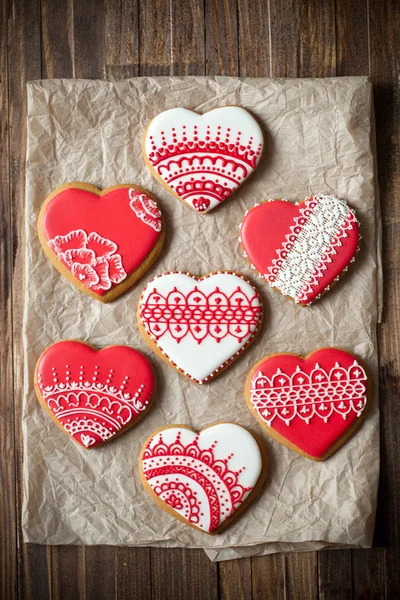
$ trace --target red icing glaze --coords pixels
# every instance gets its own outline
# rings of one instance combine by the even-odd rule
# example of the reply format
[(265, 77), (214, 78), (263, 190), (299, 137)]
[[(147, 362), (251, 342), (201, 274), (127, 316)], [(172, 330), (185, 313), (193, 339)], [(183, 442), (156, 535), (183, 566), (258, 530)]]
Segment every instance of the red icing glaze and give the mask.
[(318, 350), (305, 359), (292, 355), (278, 355), (268, 358), (256, 367), (251, 379), (250, 392), (252, 408), (262, 420), (267, 430), (272, 429), (301, 451), (313, 458), (321, 458), (355, 423), (360, 417), (367, 403), (367, 378), (364, 370), (353, 355), (338, 349), (331, 348)]
[[(241, 232), (241, 240), (248, 259), (255, 268), (272, 286), (276, 287), (285, 295), (289, 295), (302, 304), (310, 303), (322, 293), (349, 264), (357, 252), (359, 237), (359, 230), (358, 223), (353, 213), (349, 209), (345, 231), (339, 227), (333, 244), (327, 246), (333, 251), (329, 255), (329, 261), (318, 262), (314, 275), (318, 269), (320, 273), (307, 292), (303, 290), (302, 296), (290, 293), (286, 290), (280, 288), (278, 280), (279, 266), (275, 271), (273, 276), (274, 262), (290, 236), (292, 245), (300, 234), (304, 235), (304, 223), (307, 217), (302, 220), (294, 234), (292, 228), (295, 224), (295, 220), (300, 218), (307, 205), (312, 206), (311, 211), (315, 210), (314, 205), (324, 201), (324, 198), (313, 197), (297, 205), (281, 200), (269, 201), (256, 206), (248, 212), (242, 223)], [(304, 262), (309, 258), (304, 251)], [(325, 252), (318, 255), (323, 259)], [(287, 252), (283, 261), (287, 260)], [(319, 269), (322, 264), (323, 268)]]
[[(100, 196), (89, 191), (73, 188), (60, 191), (47, 205), (43, 218), (43, 234), (58, 258), (75, 276), (82, 283), (101, 297), (135, 271), (150, 253), (159, 238), (161, 230), (161, 213), (154, 207), (155, 203), (143, 193), (133, 189), (119, 188)], [(77, 255), (76, 251), (88, 249), (94, 251), (92, 255)], [(69, 248), (74, 253), (74, 257), (64, 255)], [(67, 236), (72, 232), (76, 232), (60, 242), (59, 236)], [(75, 262), (84, 263), (85, 267), (77, 266)]]
[(96, 447), (116, 435), (122, 428), (134, 423), (147, 408), (155, 385), (153, 370), (147, 358), (132, 348), (125, 346), (112, 346), (99, 351), (79, 341), (63, 341), (52, 345), (41, 356), (36, 366), (35, 383), (42, 399), (62, 427), (80, 444), (88, 448)]

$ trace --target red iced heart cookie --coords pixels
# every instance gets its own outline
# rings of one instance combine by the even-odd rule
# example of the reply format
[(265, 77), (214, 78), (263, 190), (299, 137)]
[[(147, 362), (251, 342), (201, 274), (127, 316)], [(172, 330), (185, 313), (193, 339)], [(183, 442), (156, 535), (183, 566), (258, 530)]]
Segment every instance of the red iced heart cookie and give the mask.
[(310, 304), (331, 286), (354, 259), (359, 243), (359, 225), (354, 213), (343, 200), (331, 196), (317, 195), (295, 204), (282, 200), (271, 200), (257, 205), (246, 214), (241, 226), (241, 241), (246, 256), (252, 265), (271, 286), (302, 305)]
[(35, 373), (35, 388), (39, 401), (59, 427), (76, 441), (88, 449), (101, 445), (136, 424), (145, 414), (150, 406), (155, 386), (155, 378), (150, 362), (138, 351), (126, 346), (111, 346), (99, 351), (84, 342), (76, 341), (61, 341), (47, 348), (40, 357), (37, 363)]
[(193, 527), (207, 533), (215, 533), (240, 513), (259, 490), (266, 476), (267, 461), (265, 451), (255, 438), (247, 429), (233, 423), (219, 423), (203, 429), (200, 433), (181, 425), (173, 425), (162, 428), (153, 433), (144, 444), (139, 461), (139, 468), (142, 481), (146, 490), (159, 505), (176, 518)]
[(158, 205), (145, 190), (132, 185), (117, 185), (101, 191), (94, 186), (84, 183), (68, 183), (58, 188), (49, 195), (41, 209), (38, 222), (38, 232), (43, 249), (55, 267), (70, 281), (83, 292), (104, 302), (109, 302), (122, 293), (144, 274), (156, 259), (161, 251), (165, 236), (163, 220)]
[(325, 348), (316, 351), (305, 358), (292, 354), (276, 354), (265, 357), (254, 366), (246, 380), (245, 393), (248, 405), (268, 433), (282, 444), (311, 459), (319, 461), (323, 460), (336, 450), (359, 425), (366, 412), (369, 390), (367, 375), (355, 356), (345, 351), (334, 348)]
[(190, 207), (198, 212), (207, 213), (224, 201), (253, 173), (261, 157), (264, 142), (262, 131), (258, 123), (247, 110), (237, 106), (229, 106), (214, 109), (202, 115), (190, 110), (179, 108), (167, 110), (156, 116), (150, 123), (146, 131), (143, 144), (144, 158), (154, 176), (171, 192)]

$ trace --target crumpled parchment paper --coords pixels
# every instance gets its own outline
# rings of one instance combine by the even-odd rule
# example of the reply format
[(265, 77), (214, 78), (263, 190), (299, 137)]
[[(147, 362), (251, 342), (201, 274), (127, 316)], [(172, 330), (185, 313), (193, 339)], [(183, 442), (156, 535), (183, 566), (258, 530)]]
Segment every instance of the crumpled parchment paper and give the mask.
[[(28, 83), (28, 132), (26, 198), (27, 245), (26, 250), (25, 356), (24, 433), (24, 499), (22, 519), (25, 542), (56, 544), (97, 544), (205, 547), (213, 561), (283, 550), (318, 548), (328, 544), (366, 546), (372, 544), (379, 466), (376, 327), (379, 297), (377, 248), (378, 216), (371, 137), (371, 86), (365, 77), (315, 80), (289, 80), (194, 77), (146, 77), (117, 82), (74, 80), (52, 80)], [(42, 251), (35, 228), (40, 205), (52, 189), (71, 180), (89, 182), (103, 188), (118, 183), (133, 183), (149, 189), (159, 200), (167, 223), (167, 241), (160, 259), (134, 288), (107, 306), (79, 292), (54, 269)], [(198, 429), (218, 420), (239, 422), (262, 436), (269, 456), (269, 473), (263, 491), (243, 515), (224, 532), (212, 537), (187, 527), (159, 508), (144, 491), (138, 475), (137, 460), (142, 443), (153, 430), (165, 424), (184, 423)], [(135, 315), (138, 298), (145, 284), (155, 275), (169, 270), (187, 270), (197, 275), (220, 269), (237, 270), (248, 276), (261, 292), (265, 309), (265, 321), (261, 335), (243, 356), (210, 384), (199, 387), (187, 380), (152, 354), (139, 335)], [(247, 407), (243, 395), (244, 380), (251, 366), (267, 353), (289, 351), (304, 354), (330, 344), (353, 351), (365, 361), (374, 379), (375, 392), (370, 412), (360, 430), (339, 450), (324, 463), (314, 463), (283, 447), (264, 433)], [(238, 242), (239, 225), (246, 209), (270, 197), (285, 197), (293, 201), (319, 191), (346, 199), (357, 212), (363, 237), (356, 263), (335, 288), (310, 308), (302, 308), (267, 287), (247, 265)], [(140, 349), (148, 356), (157, 370), (158, 394), (151, 411), (138, 425), (108, 445), (89, 452), (72, 442), (49, 418), (37, 401), (33, 387), (34, 364), (42, 351), (56, 340), (80, 338), (100, 347), (123, 343)], [(141, 156), (142, 134), (149, 120), (163, 110), (181, 105), (202, 112), (231, 103), (250, 109), (262, 124), (266, 139), (265, 153), (255, 174), (232, 198), (207, 216), (196, 214), (171, 195), (152, 178)]]

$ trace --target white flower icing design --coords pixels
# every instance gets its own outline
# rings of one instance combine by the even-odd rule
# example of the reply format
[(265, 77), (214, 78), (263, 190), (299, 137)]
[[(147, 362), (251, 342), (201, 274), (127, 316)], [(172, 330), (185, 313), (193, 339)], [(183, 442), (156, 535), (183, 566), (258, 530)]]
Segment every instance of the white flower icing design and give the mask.
[(128, 275), (123, 267), (121, 255), (117, 253), (118, 247), (116, 243), (99, 235), (96, 231), (88, 234), (83, 230), (74, 230), (64, 236), (56, 236), (48, 242), (49, 247), (53, 250), (57, 257), (83, 285), (96, 292), (109, 290), (113, 284), (120, 284)]

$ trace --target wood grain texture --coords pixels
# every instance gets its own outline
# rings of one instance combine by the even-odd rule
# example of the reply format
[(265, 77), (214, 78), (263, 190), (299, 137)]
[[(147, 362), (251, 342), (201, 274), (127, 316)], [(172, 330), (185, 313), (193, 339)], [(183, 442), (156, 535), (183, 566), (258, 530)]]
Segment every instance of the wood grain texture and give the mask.
[(318, 554), (319, 600), (350, 600), (353, 598), (352, 577), (352, 559), (351, 550), (321, 550)]
[(107, 546), (86, 546), (83, 548), (84, 554), (84, 598), (100, 600), (109, 600), (117, 597), (116, 560), (115, 548)]
[(106, 77), (109, 79), (123, 79), (138, 76), (139, 72), (139, 4), (138, 0), (105, 0), (105, 49)]
[(11, 226), (11, 210), (9, 192), (9, 148), (8, 141), (9, 131), (8, 66), (7, 5), (3, 3), (0, 14), (0, 113), (2, 117), (0, 124), (0, 143), (2, 150), (0, 157), (0, 317), (0, 334), (2, 342), (0, 350), (0, 392), (2, 400), (1, 405), (0, 470), (0, 503), (3, 508), (0, 518), (0, 597), (16, 598), (17, 584), (17, 567), (15, 550), (17, 545), (17, 506), (15, 472), (14, 437), (14, 421), (13, 402), (4, 402), (4, 399), (13, 399), (13, 359), (12, 344), (13, 335), (12, 324), (12, 269)]
[(171, 73), (174, 75), (204, 75), (205, 71), (205, 32), (204, 9), (204, 0), (174, 0), (171, 5)]
[[(8, 432), (8, 444), (13, 444), (16, 481), (16, 495), (15, 502), (16, 520), (14, 524), (16, 531), (16, 539), (15, 556), (9, 567), (13, 569), (17, 558), (18, 598), (31, 598), (38, 597), (39, 587), (43, 586), (42, 599), (46, 600), (51, 589), (50, 554), (44, 546), (27, 546), (22, 544), (22, 536), (20, 528), (20, 514), (22, 502), (22, 491), (21, 480), (23, 451), (21, 430), (23, 381), (22, 344), (23, 288), (24, 284), (23, 271), (25, 245), (24, 240), (24, 199), (25, 177), (26, 125), (26, 82), (31, 79), (39, 79), (41, 74), (40, 0), (17, 0), (7, 2), (8, 20), (8, 85), (9, 107), (9, 149), (10, 153), (9, 188), (10, 215), (9, 230), (10, 265), (9, 276), (8, 301), (12, 303), (12, 336), (10, 352), (13, 363), (13, 383), (4, 397), (14, 410), (13, 433)], [(5, 425), (3, 418), (0, 427)]]
[(51, 0), (41, 0), (41, 35), (42, 57), (42, 71), (41, 76), (44, 78), (68, 78), (73, 77), (73, 50), (74, 46), (73, 33), (73, 13), (72, 0), (65, 2), (55, 2)]
[(270, 0), (270, 22), (271, 72), (274, 77), (327, 77), (336, 75), (335, 3), (330, 1), (308, 0), (307, 2)]
[(237, 76), (239, 68), (238, 43), (238, 21), (237, 17), (238, 9), (238, 0), (205, 0), (205, 37), (206, 59), (206, 75), (222, 75)]
[(52, 546), (51, 551), (52, 592), (52, 600), (80, 600), (85, 598), (85, 581), (84, 550), (82, 547), (72, 546)]
[(72, 33), (74, 77), (78, 78), (95, 79), (104, 79), (106, 74), (105, 57), (105, 0), (88, 1), (76, 0), (68, 0), (72, 5)]
[(391, 547), (400, 547), (400, 456), (398, 442), (400, 434), (400, 330), (398, 317), (400, 309), (400, 262), (398, 248), (400, 213), (400, 93), (398, 84), (400, 45), (398, 26), (400, 15), (400, 3), (395, 0), (371, 0), (369, 4), (370, 59), (371, 78), (374, 85), (374, 98), (376, 121), (378, 170), (383, 224), (383, 256), (385, 308), (383, 322), (378, 331), (380, 361), (381, 471), (378, 510), (384, 517), (384, 522), (380, 521), (384, 529), (384, 542)]
[(239, 62), (238, 69), (240, 77), (266, 77), (271, 75), (270, 32), (270, 16), (269, 3), (262, 0), (255, 0), (252, 2), (238, 2), (238, 30)]
[(275, 554), (267, 556), (252, 558), (252, 597), (255, 599), (261, 598), (267, 600), (286, 600), (286, 563), (284, 554)]
[(220, 600), (244, 600), (252, 596), (252, 569), (251, 558), (245, 558), (238, 560), (220, 562), (219, 569), (219, 596)]
[[(383, 600), (385, 597), (385, 574), (384, 551), (383, 549), (374, 548), (369, 550), (361, 549), (352, 551), (353, 588), (353, 596), (355, 599), (376, 600)], [(387, 596), (387, 598), (393, 598), (396, 596)]]
[(151, 581), (151, 552), (150, 548), (122, 548), (116, 548), (116, 576), (118, 600), (151, 600), (152, 596)]
[(172, 51), (171, 20), (171, 3), (167, 0), (152, 0), (140, 3), (139, 19), (140, 73), (141, 76), (157, 75), (168, 75), (172, 74), (172, 65), (171, 61)]
[(218, 600), (218, 581), (217, 566), (210, 561), (202, 550), (193, 550), (189, 551), (175, 548), (168, 549), (152, 548), (151, 553), (152, 576), (151, 580), (152, 600), (164, 600), (168, 599), (181, 600)]

